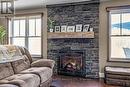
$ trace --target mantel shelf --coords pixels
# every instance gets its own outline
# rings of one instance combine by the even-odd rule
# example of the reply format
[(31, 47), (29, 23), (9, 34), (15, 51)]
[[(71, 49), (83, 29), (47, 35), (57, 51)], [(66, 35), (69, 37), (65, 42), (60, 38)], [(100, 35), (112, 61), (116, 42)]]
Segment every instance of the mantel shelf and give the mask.
[(55, 39), (58, 38), (56, 39), (61, 38), (94, 38), (94, 32), (48, 32), (48, 39)]

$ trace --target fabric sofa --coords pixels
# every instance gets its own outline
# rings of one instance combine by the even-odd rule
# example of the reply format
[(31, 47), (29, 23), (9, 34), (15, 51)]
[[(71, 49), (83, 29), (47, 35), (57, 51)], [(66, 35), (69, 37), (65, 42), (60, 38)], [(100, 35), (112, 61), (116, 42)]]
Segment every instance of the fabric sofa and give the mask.
[(104, 71), (105, 75), (105, 79), (104, 79), (106, 84), (114, 85), (118, 85), (122, 87), (122, 86), (125, 87), (130, 87), (130, 67), (121, 67), (117, 66), (119, 67), (115, 66), (106, 66), (105, 69), (105, 73)]
[(27, 49), (22, 47), (11, 45), (0, 45), (0, 87), (49, 87), (51, 82), (53, 71), (54, 63), (56, 63), (52, 60), (46, 59), (42, 59), (35, 61), (33, 61), (31, 56)]

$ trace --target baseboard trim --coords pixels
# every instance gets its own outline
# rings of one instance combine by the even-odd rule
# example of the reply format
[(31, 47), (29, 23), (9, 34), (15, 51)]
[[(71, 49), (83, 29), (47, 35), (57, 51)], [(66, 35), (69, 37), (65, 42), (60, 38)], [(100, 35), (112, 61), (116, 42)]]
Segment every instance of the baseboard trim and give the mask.
[(104, 78), (104, 73), (100, 73), (99, 71), (99, 76), (100, 78)]

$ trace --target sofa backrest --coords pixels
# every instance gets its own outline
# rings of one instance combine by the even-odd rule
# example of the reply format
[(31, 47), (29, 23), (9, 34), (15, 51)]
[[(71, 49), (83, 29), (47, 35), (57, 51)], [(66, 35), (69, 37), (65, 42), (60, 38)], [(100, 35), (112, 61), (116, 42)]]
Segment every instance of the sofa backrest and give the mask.
[[(11, 64), (13, 68), (14, 72), (15, 74), (16, 72), (16, 74), (21, 72), (22, 71), (27, 69), (31, 67), (30, 61), (28, 59), (26, 55), (22, 55), (24, 56), (20, 56), (22, 57), (20, 58), (19, 59), (15, 61), (11, 61)], [(18, 58), (18, 57), (17, 56), (17, 58)]]
[[(26, 48), (18, 46), (12, 45), (0, 45), (0, 62), (1, 63), (3, 64), (2, 65), (6, 64), (6, 62), (7, 62), (11, 64), (11, 66), (13, 69), (13, 73), (17, 73), (18, 73), (24, 70), (29, 68), (31, 65), (32, 59), (30, 54)], [(5, 62), (3, 63), (1, 61), (3, 61), (4, 60)], [(0, 72), (0, 77), (2, 75)], [(6, 72), (10, 71), (6, 69), (7, 71)], [(10, 74), (11, 76), (12, 74), (12, 73)], [(4, 77), (6, 77), (5, 75)], [(1, 68), (0, 69), (1, 71)], [(0, 66), (1, 67), (1, 65)]]
[(2, 52), (3, 56), (3, 57), (8, 58), (12, 58), (18, 56), (22, 56), (22, 55), (21, 51), (20, 51), (18, 46), (12, 45), (0, 45), (0, 51)]
[[(7, 50), (9, 55), (12, 57), (20, 56), (25, 55), (26, 55), (30, 62), (31, 64), (32, 62), (32, 58), (28, 50), (25, 48), (21, 46), (11, 45), (0, 45), (4, 47), (2, 48), (7, 48), (5, 49)], [(2, 49), (2, 50), (3, 50), (4, 49)]]
[(23, 54), (21, 55), (26, 55), (28, 58), (31, 64), (32, 62), (32, 58), (29, 52), (26, 48), (19, 46), (17, 46), (21, 52)]

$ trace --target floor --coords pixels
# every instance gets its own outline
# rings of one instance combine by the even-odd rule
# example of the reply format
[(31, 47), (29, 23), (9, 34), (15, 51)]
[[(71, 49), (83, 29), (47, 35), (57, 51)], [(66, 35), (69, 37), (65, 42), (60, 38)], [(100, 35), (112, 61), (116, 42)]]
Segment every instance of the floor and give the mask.
[(53, 86), (51, 87), (121, 87), (119, 86), (112, 86), (104, 84), (103, 80), (99, 80), (95, 79), (96, 80), (88, 79), (80, 78), (76, 77), (64, 76), (55, 76), (54, 75), (52, 84)]

